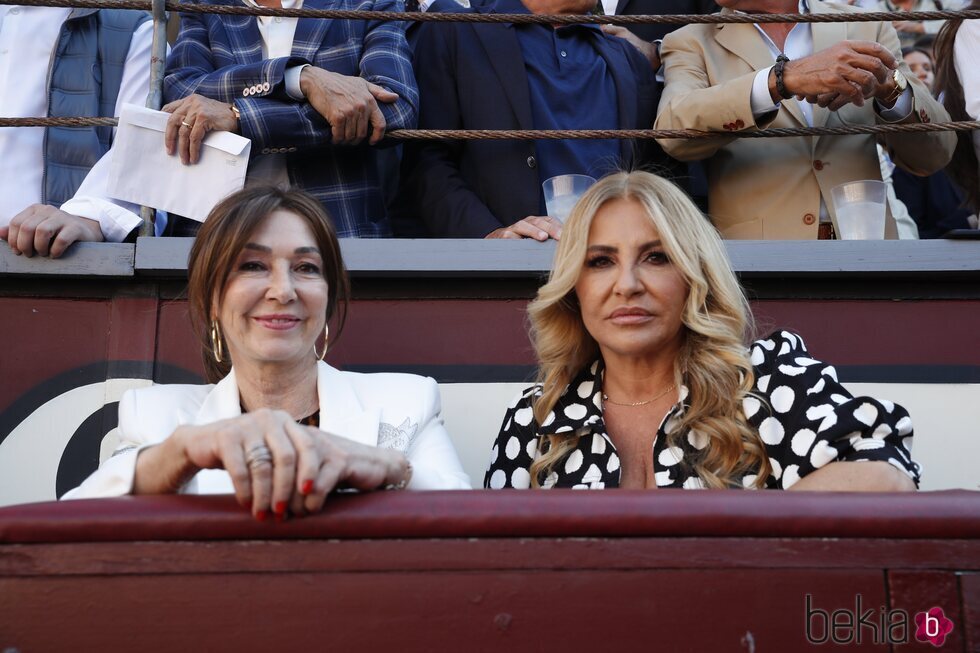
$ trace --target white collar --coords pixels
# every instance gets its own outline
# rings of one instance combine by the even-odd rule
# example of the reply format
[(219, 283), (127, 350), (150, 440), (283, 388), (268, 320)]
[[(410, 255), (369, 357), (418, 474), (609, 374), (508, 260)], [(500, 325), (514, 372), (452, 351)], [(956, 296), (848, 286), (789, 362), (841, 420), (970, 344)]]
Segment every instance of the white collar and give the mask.
[[(320, 429), (369, 446), (377, 446), (380, 421), (379, 410), (364, 408), (356, 391), (346, 374), (320, 361), (317, 365), (317, 389), (320, 414)], [(229, 374), (215, 385), (202, 404), (194, 420), (194, 424), (205, 424), (241, 415), (240, 396), (234, 368)]]

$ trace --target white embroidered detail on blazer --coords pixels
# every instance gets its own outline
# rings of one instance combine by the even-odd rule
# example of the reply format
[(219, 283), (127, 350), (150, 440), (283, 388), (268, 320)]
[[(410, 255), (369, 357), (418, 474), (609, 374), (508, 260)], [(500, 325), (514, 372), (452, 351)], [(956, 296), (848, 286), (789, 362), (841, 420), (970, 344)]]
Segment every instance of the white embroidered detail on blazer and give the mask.
[(406, 453), (416, 439), (418, 430), (418, 424), (412, 424), (408, 417), (398, 427), (382, 422), (379, 426), (378, 448), (394, 449)]

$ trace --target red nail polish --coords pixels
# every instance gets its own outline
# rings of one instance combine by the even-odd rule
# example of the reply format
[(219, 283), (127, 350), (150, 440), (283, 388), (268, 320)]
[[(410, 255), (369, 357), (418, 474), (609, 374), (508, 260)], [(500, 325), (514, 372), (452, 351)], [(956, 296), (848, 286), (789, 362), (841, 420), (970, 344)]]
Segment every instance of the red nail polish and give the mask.
[(280, 501), (275, 504), (274, 510), (277, 516), (281, 516), (285, 514), (287, 506), (286, 501)]
[(314, 485), (314, 480), (307, 480), (302, 483), (301, 494), (308, 495), (312, 493)]
[(257, 512), (256, 518), (261, 522), (265, 522), (268, 518), (269, 514), (268, 511), (263, 511)]

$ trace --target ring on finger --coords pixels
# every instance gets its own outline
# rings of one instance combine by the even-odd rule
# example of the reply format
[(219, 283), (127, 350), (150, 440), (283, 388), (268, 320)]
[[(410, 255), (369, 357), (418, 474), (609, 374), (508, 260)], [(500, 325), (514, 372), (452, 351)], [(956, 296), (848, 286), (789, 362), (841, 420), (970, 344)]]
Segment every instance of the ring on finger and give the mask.
[(245, 458), (247, 466), (251, 469), (258, 465), (271, 463), (273, 459), (270, 449), (264, 444), (259, 444), (250, 448), (246, 453), (246, 457)]
[(193, 124), (182, 120), (181, 123), (182, 126), (190, 128), (193, 128)]

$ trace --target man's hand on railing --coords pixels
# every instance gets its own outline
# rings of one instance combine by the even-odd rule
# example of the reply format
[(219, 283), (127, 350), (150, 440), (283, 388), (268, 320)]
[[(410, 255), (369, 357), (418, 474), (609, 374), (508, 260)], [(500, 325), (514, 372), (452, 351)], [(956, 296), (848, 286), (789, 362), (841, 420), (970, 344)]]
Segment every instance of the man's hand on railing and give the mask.
[(550, 239), (559, 240), (561, 235), (562, 223), (552, 216), (530, 216), (509, 226), (496, 229), (484, 238), (491, 239), (519, 239), (530, 238), (543, 242)]
[(307, 65), (302, 71), (300, 79), (300, 88), (312, 107), (325, 118), (331, 127), (333, 145), (355, 145), (364, 140), (370, 130), (370, 144), (374, 145), (385, 136), (386, 122), (377, 102), (392, 103), (398, 100), (398, 95), (362, 78), (343, 75)]
[(0, 239), (7, 240), (10, 249), (16, 254), (30, 257), (34, 254), (59, 258), (71, 244), (78, 241), (101, 242), (104, 238), (98, 221), (70, 214), (48, 205), (34, 204), (15, 216), (7, 227), (0, 227)]

